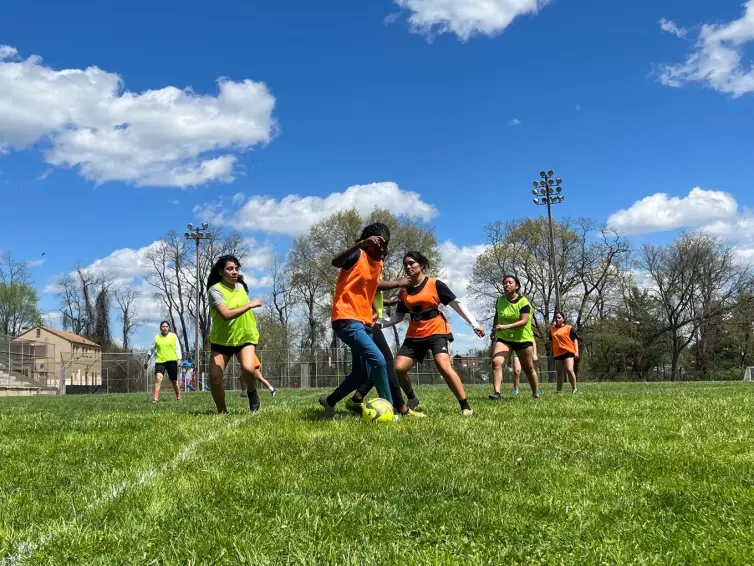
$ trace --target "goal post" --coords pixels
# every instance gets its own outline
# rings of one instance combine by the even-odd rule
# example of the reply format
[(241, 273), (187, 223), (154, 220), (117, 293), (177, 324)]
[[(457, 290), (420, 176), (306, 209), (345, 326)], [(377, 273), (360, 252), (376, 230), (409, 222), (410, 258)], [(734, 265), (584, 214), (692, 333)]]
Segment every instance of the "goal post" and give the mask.
[(748, 381), (750, 382), (754, 380), (754, 366), (750, 366), (746, 368), (744, 376), (744, 381)]

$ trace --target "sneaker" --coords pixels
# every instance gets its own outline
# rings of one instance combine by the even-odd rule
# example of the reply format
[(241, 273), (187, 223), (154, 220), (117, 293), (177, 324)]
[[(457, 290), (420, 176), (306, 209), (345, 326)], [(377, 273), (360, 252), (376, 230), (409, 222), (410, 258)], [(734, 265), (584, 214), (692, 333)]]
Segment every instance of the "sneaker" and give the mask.
[(493, 401), (497, 401), (501, 399), (501, 393), (497, 392), (495, 392), (487, 397)]
[(345, 402), (345, 406), (348, 411), (358, 414), (361, 414), (363, 410), (363, 403), (359, 403), (355, 402), (352, 398), (348, 398)]
[(325, 415), (329, 417), (335, 416), (335, 407), (330, 406), (327, 401), (328, 394), (324, 394), (319, 398), (319, 403), (325, 410)]
[(255, 390), (248, 393), (250, 408), (250, 412), (254, 413), (258, 412), (260, 408), (260, 400), (258, 392)]
[(538, 396), (541, 396), (543, 393), (543, 391), (541, 387), (539, 387), (537, 392)]
[(462, 412), (463, 416), (472, 416), (473, 414), (473, 410), (471, 409), (463, 409)]
[(408, 412), (402, 415), (400, 415), (404, 418), (426, 418), (427, 416), (426, 414), (415, 411), (409, 408)]
[(276, 397), (277, 393), (277, 391), (274, 387), (270, 392), (272, 397)]
[(515, 396), (518, 396), (519, 394), (519, 390), (518, 392), (517, 390), (513, 392), (514, 397)]
[(408, 407), (412, 410), (416, 410), (417, 406), (421, 403), (418, 397), (414, 397), (413, 399), (408, 399), (407, 402)]
[(575, 394), (579, 393), (579, 389), (577, 388), (573, 390), (572, 393)]

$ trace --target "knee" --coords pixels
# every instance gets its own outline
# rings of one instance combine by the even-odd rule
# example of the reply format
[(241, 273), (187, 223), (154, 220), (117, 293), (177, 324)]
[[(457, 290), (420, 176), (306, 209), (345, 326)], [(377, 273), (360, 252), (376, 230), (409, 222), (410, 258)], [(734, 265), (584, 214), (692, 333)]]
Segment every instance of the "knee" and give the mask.
[(503, 368), (505, 361), (506, 360), (502, 357), (500, 356), (496, 356), (491, 359), (491, 364), (493, 368), (495, 370)]

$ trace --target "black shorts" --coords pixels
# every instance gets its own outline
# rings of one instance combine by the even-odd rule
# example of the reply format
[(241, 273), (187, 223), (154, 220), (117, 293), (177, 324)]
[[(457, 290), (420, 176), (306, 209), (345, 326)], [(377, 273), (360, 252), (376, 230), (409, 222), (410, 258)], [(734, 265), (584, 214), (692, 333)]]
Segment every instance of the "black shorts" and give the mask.
[(178, 377), (178, 372), (177, 361), (164, 361), (166, 362), (156, 363), (155, 366), (155, 374), (167, 375), (170, 381), (177, 381)]
[(557, 356), (553, 358), (558, 361), (562, 361), (568, 359), (575, 358), (575, 354), (568, 352), (567, 353)]
[(248, 342), (242, 345), (234, 346), (215, 344), (211, 344), (211, 352), (217, 353), (229, 356), (237, 355), (242, 350), (248, 346), (255, 346), (255, 344)]
[(428, 338), (406, 338), (398, 352), (398, 356), (403, 356), (411, 358), (416, 361), (423, 362), (428, 352), (432, 353), (433, 357), (439, 354), (449, 354), (449, 343), (453, 340), (452, 335), (435, 335)]
[(516, 342), (508, 341), (501, 339), (497, 338), (496, 342), (504, 344), (510, 349), (516, 352), (526, 349), (533, 346), (533, 342), (527, 341), (529, 342)]

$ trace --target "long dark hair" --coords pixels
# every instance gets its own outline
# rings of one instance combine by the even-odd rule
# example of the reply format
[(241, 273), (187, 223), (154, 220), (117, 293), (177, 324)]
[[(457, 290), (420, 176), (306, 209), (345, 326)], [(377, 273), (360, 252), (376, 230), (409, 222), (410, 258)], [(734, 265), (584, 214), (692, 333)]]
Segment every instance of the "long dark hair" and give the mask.
[[(239, 260), (236, 256), (228, 254), (219, 257), (212, 267), (207, 280), (207, 289), (222, 281), (222, 273), (227, 265), (229, 263), (233, 263), (238, 266), (240, 271), (241, 265)], [(248, 287), (242, 275), (238, 274), (237, 282), (241, 284), (248, 293)]]
[(362, 240), (372, 236), (379, 236), (385, 239), (386, 245), (390, 239), (390, 231), (387, 225), (378, 222), (367, 225), (363, 230), (359, 239)]
[(163, 320), (162, 322), (161, 320), (159, 327), (162, 328), (160, 327), (164, 324), (168, 326), (169, 330), (172, 330), (172, 328), (170, 324), (167, 320)]
[(423, 270), (430, 268), (430, 263), (427, 257), (420, 252), (411, 250), (413, 251), (408, 251), (404, 254), (403, 261), (408, 257), (412, 258), (415, 261), (421, 265)]
[(561, 311), (556, 311), (554, 315), (554, 321), (557, 317), (557, 315), (561, 315), (565, 324), (566, 320), (567, 322), (566, 314)]

